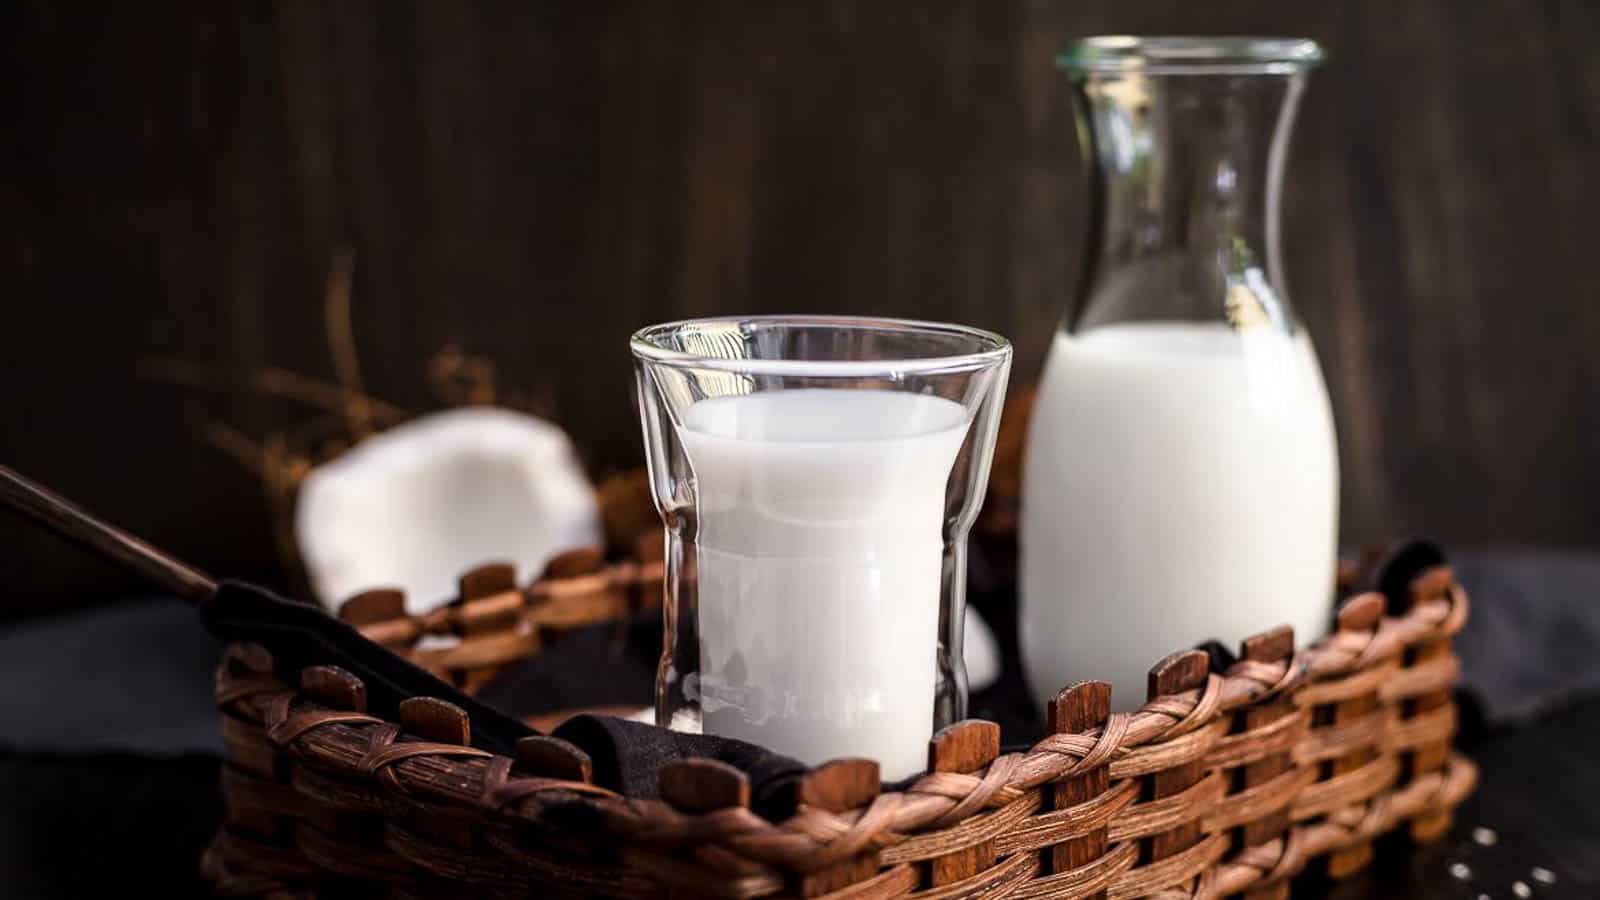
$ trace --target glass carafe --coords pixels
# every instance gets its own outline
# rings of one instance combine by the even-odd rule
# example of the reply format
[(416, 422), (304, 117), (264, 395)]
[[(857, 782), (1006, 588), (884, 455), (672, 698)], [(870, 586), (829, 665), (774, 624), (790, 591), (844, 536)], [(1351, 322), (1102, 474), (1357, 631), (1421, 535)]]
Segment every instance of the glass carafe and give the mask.
[(1314, 42), (1299, 39), (1101, 37), (1075, 42), (1057, 60), (1072, 82), (1092, 212), (1085, 278), (1052, 343), (1032, 417), (1025, 468), (1021, 535), (1021, 640), (1029, 686), (1041, 701), (1074, 680), (1109, 680), (1116, 709), (1135, 709), (1146, 697), (1146, 672), (1161, 656), (1211, 637), (1235, 647), (1247, 636), (1287, 622), (1302, 643), (1322, 633), (1329, 618), (1337, 535), (1338, 464), (1332, 415), (1315, 351), (1286, 294), (1278, 246), (1281, 182), (1295, 113), (1307, 76), (1322, 54)]

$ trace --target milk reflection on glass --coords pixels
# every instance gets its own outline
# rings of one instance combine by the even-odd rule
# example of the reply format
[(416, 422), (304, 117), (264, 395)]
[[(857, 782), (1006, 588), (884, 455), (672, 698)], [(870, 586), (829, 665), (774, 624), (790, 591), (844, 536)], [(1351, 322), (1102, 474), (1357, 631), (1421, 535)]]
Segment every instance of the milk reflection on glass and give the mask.
[(748, 740), (813, 765), (848, 756), (875, 759), (888, 780), (922, 771), (933, 730), (965, 717), (967, 681), (963, 655), (967, 534), (983, 500), (1012, 350), (1003, 337), (963, 326), (859, 317), (773, 316), (686, 321), (643, 328), (631, 341), (652, 495), (665, 526), (664, 645), (656, 683), (656, 722), (671, 728)]
[(878, 759), (886, 777), (899, 778), (922, 769), (932, 728), (945, 486), (968, 429), (964, 407), (939, 397), (881, 391), (812, 389), (706, 399), (687, 408), (681, 437), (696, 479), (702, 524), (697, 537), (701, 664), (699, 680), (704, 731), (771, 746), (812, 765), (846, 753)]

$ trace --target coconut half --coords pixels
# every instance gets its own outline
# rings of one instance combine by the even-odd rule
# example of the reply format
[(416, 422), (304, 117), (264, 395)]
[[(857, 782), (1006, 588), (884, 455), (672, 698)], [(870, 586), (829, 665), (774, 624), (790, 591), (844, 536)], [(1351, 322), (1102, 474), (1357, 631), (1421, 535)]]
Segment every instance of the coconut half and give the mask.
[(408, 613), (423, 613), (454, 598), (458, 575), (477, 565), (498, 559), (516, 563), (519, 581), (535, 576), (552, 556), (572, 548), (600, 545), (603, 531), (593, 488), (585, 476), (567, 434), (549, 422), (503, 408), (469, 407), (430, 414), (365, 439), (334, 460), (312, 470), (300, 487), (295, 520), (295, 538), (315, 592), (330, 610), (356, 592), (385, 585), (404, 589)]

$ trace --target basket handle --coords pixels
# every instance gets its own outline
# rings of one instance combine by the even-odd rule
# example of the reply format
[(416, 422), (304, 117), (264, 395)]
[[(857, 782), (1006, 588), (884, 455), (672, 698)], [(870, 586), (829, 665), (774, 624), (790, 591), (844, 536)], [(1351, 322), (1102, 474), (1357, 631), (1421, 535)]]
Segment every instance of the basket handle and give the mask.
[(213, 578), (163, 551), (107, 522), (7, 466), (0, 464), (0, 503), (74, 542), (173, 592), (191, 603), (197, 603), (211, 596), (218, 585)]

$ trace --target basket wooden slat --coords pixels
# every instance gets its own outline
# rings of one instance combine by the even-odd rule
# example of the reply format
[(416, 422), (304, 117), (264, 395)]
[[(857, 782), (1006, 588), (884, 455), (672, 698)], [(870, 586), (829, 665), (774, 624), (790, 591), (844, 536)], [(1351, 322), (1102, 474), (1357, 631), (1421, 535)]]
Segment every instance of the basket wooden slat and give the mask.
[[(999, 727), (981, 720), (959, 723), (934, 737), (927, 773), (899, 792), (881, 792), (875, 764), (849, 759), (815, 769), (797, 786), (795, 814), (773, 823), (752, 812), (744, 774), (708, 759), (675, 764), (660, 772), (660, 801), (622, 797), (591, 782), (592, 767), (580, 749), (550, 736), (525, 740), (512, 760), (468, 747), (469, 721), (449, 703), (414, 697), (391, 724), (366, 713), (363, 685), (327, 666), (303, 671), (294, 686), (281, 682), (261, 648), (232, 647), (219, 670), (218, 694), (231, 761), (224, 778), (228, 823), (206, 859), (206, 871), (224, 893), (305, 896), (346, 892), (353, 884), (436, 897), (454, 883), (488, 896), (961, 897), (1287, 896), (1293, 876), (1318, 859), (1338, 876), (1364, 865), (1372, 839), (1404, 824), (1420, 839), (1434, 835), (1474, 784), (1474, 767), (1447, 751), (1456, 720), (1448, 692), (1459, 669), (1449, 642), (1465, 620), (1467, 597), (1445, 567), (1418, 574), (1405, 608), (1387, 616), (1382, 595), (1359, 595), (1343, 604), (1334, 634), (1300, 651), (1286, 628), (1250, 639), (1232, 664), (1187, 650), (1154, 667), (1150, 699), (1135, 713), (1110, 714), (1109, 688), (1095, 681), (1066, 688), (1047, 709), (1048, 734), (1025, 752), (1002, 753)], [(535, 585), (507, 591), (503, 571), (469, 572), (460, 603), (427, 617), (404, 617), (393, 596), (364, 600), (346, 618), (417, 653), (425, 635), (453, 635), (462, 647), (521, 634), (532, 647), (581, 622), (637, 611), (660, 568), (604, 565), (592, 557), (565, 559)], [(488, 653), (459, 653), (438, 667), (462, 684), (509, 659)]]
[(403, 654), (423, 668), (472, 693), (509, 665), (528, 657), (559, 636), (578, 627), (626, 619), (639, 612), (659, 606), (665, 569), (661, 560), (606, 563), (596, 550), (583, 548), (554, 558), (534, 583), (518, 589), (509, 563), (488, 563), (464, 573), (459, 580), (458, 601), (421, 615), (406, 614), (404, 594), (392, 588), (379, 588), (356, 595), (340, 606), (339, 617), (370, 639)]
[[(1402, 676), (1389, 686), (1385, 697), (1392, 702), (1397, 701), (1400, 720), (1390, 744), (1403, 752), (1402, 763), (1406, 780), (1441, 771), (1448, 765), (1456, 722), (1456, 713), (1450, 690), (1459, 672), (1459, 664), (1452, 651), (1452, 642), (1449, 634), (1440, 634), (1412, 644), (1404, 650)], [(1443, 599), (1457, 588), (1452, 569), (1442, 565), (1428, 568), (1412, 582), (1407, 593), (1408, 609)], [(1410, 831), (1414, 839), (1425, 841), (1439, 836), (1449, 829), (1452, 817), (1448, 810), (1415, 818), (1410, 823)]]

